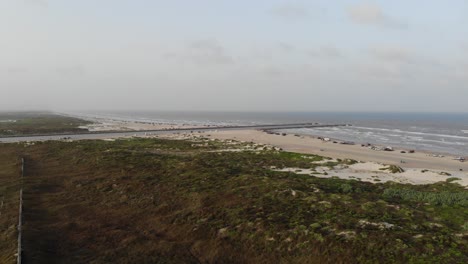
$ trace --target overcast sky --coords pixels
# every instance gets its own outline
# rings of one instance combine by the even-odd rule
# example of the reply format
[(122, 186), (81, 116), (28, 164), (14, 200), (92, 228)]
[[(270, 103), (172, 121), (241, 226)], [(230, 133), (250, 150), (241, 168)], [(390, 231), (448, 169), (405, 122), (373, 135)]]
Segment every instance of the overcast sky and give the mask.
[(468, 112), (468, 0), (383, 0), (379, 1), (327, 0), (195, 0), (0, 0), (0, 110), (26, 109), (75, 110), (211, 110), (238, 111), (442, 111)]

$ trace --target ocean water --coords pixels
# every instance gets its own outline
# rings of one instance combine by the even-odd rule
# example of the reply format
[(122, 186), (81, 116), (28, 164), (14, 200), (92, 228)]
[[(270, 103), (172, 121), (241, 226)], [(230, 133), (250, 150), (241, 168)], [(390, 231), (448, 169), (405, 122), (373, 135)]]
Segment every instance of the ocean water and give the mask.
[(293, 129), (287, 132), (298, 134), (321, 136), (361, 143), (367, 143), (400, 147), (466, 156), (468, 155), (468, 113), (376, 113), (302, 112), (185, 112), (118, 112), (95, 112), (73, 113), (81, 116), (110, 118), (122, 120), (128, 120), (146, 122), (169, 123), (183, 123), (195, 125), (207, 124), (214, 125), (238, 125), (271, 124), (306, 122), (316, 122), (326, 124), (346, 123), (353, 126), (342, 127)]

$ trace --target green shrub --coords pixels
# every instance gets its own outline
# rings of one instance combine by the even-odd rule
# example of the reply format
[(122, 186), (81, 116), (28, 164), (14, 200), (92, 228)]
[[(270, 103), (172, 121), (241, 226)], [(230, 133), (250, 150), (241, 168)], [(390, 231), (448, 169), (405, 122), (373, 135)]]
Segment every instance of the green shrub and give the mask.
[(447, 178), (446, 181), (447, 182), (449, 183), (455, 181), (461, 180), (461, 178), (453, 177), (449, 177), (451, 178)]
[(350, 184), (344, 183), (346, 184), (342, 184), (340, 187), (340, 190), (344, 193), (349, 193), (353, 192), (353, 188)]
[(455, 205), (468, 206), (468, 192), (456, 192), (458, 193), (444, 192), (435, 193), (433, 192), (424, 192), (407, 189), (389, 188), (383, 191), (383, 197), (386, 199), (400, 199), (408, 201), (419, 202), (423, 202), (432, 204), (437, 205)]
[(385, 168), (381, 168), (380, 170), (386, 170), (390, 171), (390, 172), (395, 174), (396, 173), (403, 173), (404, 171), (404, 169), (398, 166), (394, 165), (389, 165), (389, 166)]

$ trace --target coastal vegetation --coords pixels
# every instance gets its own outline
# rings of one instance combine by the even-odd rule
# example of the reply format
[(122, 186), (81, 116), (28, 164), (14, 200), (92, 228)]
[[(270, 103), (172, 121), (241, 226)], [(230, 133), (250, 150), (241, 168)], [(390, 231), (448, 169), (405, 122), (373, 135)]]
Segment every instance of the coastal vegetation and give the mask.
[(380, 170), (386, 170), (390, 171), (390, 172), (395, 174), (396, 173), (403, 173), (404, 171), (404, 169), (398, 166), (394, 165), (389, 165), (389, 166), (385, 168), (381, 168)]
[[(310, 168), (351, 164), (355, 162), (351, 160), (335, 161), (325, 157), (280, 151), (271, 147), (242, 142), (226, 142), (205, 138), (191, 140), (125, 139), (110, 141), (38, 142), (34, 144), (0, 144), (0, 152), (9, 157), (0, 159), (1, 179), (11, 187), (1, 189), (0, 197), (11, 197), (9, 220), (14, 218), (14, 196), (17, 190), (18, 159), (23, 156), (26, 161), (26, 173), (24, 181), (24, 258), (32, 263), (309, 263), (466, 263), (468, 249), (467, 245), (468, 191), (455, 182), (442, 182), (430, 185), (407, 185), (393, 182), (373, 183), (335, 178), (318, 178), (313, 176), (272, 170), (271, 168)], [(16, 244), (8, 227), (14, 225), (15, 219), (10, 223), (1, 223), (1, 236), (9, 239), (1, 241), (2, 256), (14, 254)]]
[(416, 202), (424, 202), (435, 205), (450, 206), (454, 205), (458, 205), (468, 207), (468, 192), (447, 192), (449, 191), (441, 192), (440, 191), (434, 192), (423, 192), (412, 189), (402, 188), (389, 188), (384, 191), (383, 195), (385, 198), (390, 200), (395, 199), (399, 199)]
[(19, 155), (19, 150), (17, 146), (11, 145), (2, 145), (0, 152), (0, 263), (15, 263), (16, 259), (15, 255), (17, 250), (17, 227), (18, 221), (19, 201), (20, 179), (20, 163), (18, 159)]
[(28, 135), (43, 134), (66, 133), (75, 133), (86, 132), (87, 130), (78, 127), (91, 123), (86, 121), (76, 118), (53, 114), (54, 113), (28, 112), (14, 112), (4, 113), (0, 112), (0, 136), (7, 136)]

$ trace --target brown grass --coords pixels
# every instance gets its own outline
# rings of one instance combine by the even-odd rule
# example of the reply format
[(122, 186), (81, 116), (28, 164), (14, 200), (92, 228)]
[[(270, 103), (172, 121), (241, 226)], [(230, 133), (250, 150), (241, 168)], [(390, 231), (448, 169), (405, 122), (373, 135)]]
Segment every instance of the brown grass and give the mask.
[(14, 145), (9, 145), (0, 147), (0, 263), (15, 263), (16, 259), (15, 255), (17, 251), (17, 229), (19, 204), (20, 170), (18, 156), (19, 156), (17, 147)]

